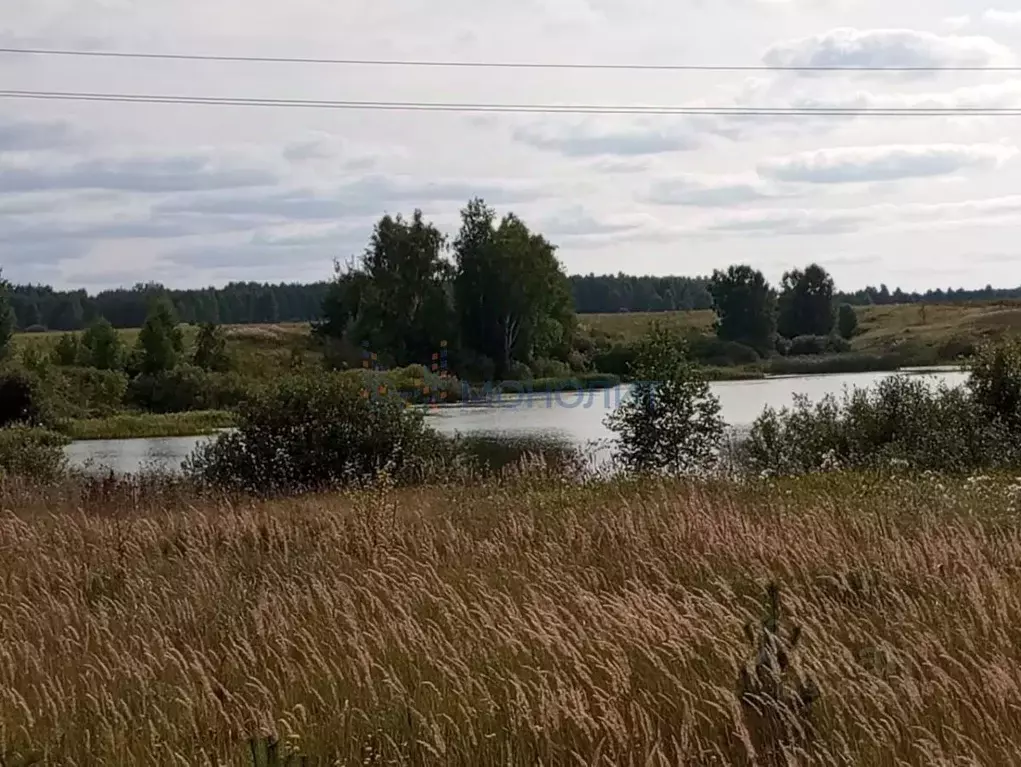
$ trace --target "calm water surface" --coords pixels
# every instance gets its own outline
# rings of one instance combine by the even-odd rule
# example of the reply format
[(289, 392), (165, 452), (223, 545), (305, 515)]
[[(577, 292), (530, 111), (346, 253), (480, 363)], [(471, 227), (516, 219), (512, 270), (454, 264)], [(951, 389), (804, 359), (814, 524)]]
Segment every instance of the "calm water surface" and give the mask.
[[(541, 435), (556, 436), (581, 445), (606, 441), (612, 437), (603, 424), (605, 416), (616, 407), (626, 394), (626, 387), (605, 391), (512, 397), (483, 404), (440, 408), (430, 412), (428, 420), (441, 433), (479, 433), (515, 436)], [(767, 406), (778, 408), (792, 405), (795, 395), (801, 394), (816, 402), (829, 393), (838, 395), (846, 388), (867, 388), (894, 373), (869, 373), (863, 374), (773, 378), (764, 380), (713, 383), (712, 391), (720, 400), (723, 418), (736, 430), (746, 429)], [(166, 438), (75, 442), (66, 449), (72, 464), (81, 467), (131, 472), (150, 467), (177, 470), (196, 445), (212, 437), (176, 437)], [(934, 383), (943, 382), (952, 386), (961, 385), (967, 375), (958, 371), (916, 372)]]

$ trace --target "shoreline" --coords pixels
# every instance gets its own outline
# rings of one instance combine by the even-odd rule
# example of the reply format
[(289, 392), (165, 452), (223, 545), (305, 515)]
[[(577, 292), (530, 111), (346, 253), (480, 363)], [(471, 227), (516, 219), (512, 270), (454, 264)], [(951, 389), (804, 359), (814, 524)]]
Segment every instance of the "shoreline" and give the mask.
[[(197, 411), (171, 414), (121, 413), (97, 419), (77, 419), (64, 422), (57, 430), (75, 442), (89, 442), (119, 440), (210, 436), (235, 424), (235, 415), (227, 411)], [(504, 395), (526, 396), (548, 396), (559, 394), (604, 392), (628, 385), (629, 381), (608, 376), (594, 377), (588, 382), (583, 378), (552, 381), (548, 379), (538, 382), (504, 382)], [(754, 374), (748, 370), (717, 368), (707, 370), (710, 383), (733, 383), (876, 373), (925, 374), (951, 373), (961, 370), (960, 366), (940, 365), (936, 366), (857, 371), (853, 373), (837, 372), (768, 375), (760, 371)], [(428, 410), (445, 410), (486, 406), (487, 401), (485, 391), (479, 392), (473, 384), (468, 384), (476, 395), (467, 400), (444, 403), (421, 403), (416, 406)]]

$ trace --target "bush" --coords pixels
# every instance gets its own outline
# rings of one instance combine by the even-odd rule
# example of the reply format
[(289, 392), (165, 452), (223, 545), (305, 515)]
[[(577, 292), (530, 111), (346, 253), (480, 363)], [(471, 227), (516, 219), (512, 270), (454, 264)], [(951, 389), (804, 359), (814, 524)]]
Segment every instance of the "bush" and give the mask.
[(825, 354), (846, 353), (852, 348), (847, 340), (836, 336), (799, 336), (789, 340), (787, 347), (787, 356), (816, 356)]
[(1014, 338), (992, 345), (985, 345), (979, 348), (969, 367), (971, 373), (968, 383), (969, 390), (986, 418), (1001, 422), (1012, 427), (1021, 426), (1021, 339)]
[(930, 386), (920, 378), (897, 376), (885, 379), (872, 389), (847, 391), (840, 400), (832, 395), (813, 405), (803, 398), (797, 399), (794, 408), (777, 411), (769, 407), (755, 422), (747, 439), (739, 448), (739, 461), (746, 470), (782, 475), (795, 475), (830, 469), (863, 469), (888, 467), (899, 464), (919, 470), (958, 472), (1015, 465), (1021, 454), (1021, 441), (1011, 436), (1008, 429), (984, 419), (966, 389)]
[(38, 425), (45, 420), (42, 389), (38, 378), (28, 371), (12, 368), (0, 371), (0, 428), (14, 424)]
[(687, 358), (684, 341), (656, 322), (641, 343), (634, 368), (634, 375), (638, 379), (619, 408), (607, 417), (606, 426), (620, 437), (615, 456), (626, 470), (639, 473), (687, 474), (708, 468), (716, 462), (724, 425), (719, 415), (720, 403), (711, 393), (707, 380)]
[(848, 304), (842, 304), (839, 308), (838, 312), (837, 323), (839, 335), (844, 339), (849, 340), (855, 336), (858, 330), (858, 318), (854, 307)]
[(123, 409), (128, 386), (128, 380), (126, 375), (118, 371), (79, 367), (60, 367), (47, 372), (46, 381), (51, 407), (55, 416), (65, 418), (103, 417)]
[(191, 365), (180, 365), (174, 369), (153, 374), (143, 374), (134, 379), (128, 387), (127, 400), (131, 405), (155, 413), (165, 413), (229, 409), (238, 405), (249, 394), (249, 385), (237, 374), (208, 372)]
[(4, 476), (15, 476), (43, 482), (50, 482), (59, 477), (68, 468), (63, 448), (70, 442), (64, 436), (48, 430), (23, 426), (15, 426), (0, 429), (0, 479)]
[(241, 404), (237, 430), (199, 447), (186, 463), (185, 471), (197, 480), (218, 486), (258, 492), (287, 492), (320, 489), (372, 480), (385, 471), (400, 481), (426, 469), (441, 438), (425, 427), (422, 412), (409, 406), (396, 392), (370, 393), (354, 375), (330, 374), (313, 377), (289, 377)]
[(593, 357), (593, 365), (598, 372), (624, 377), (630, 377), (637, 355), (637, 347), (629, 344), (616, 344), (600, 351)]
[(52, 349), (53, 360), (56, 365), (63, 366), (74, 366), (80, 364), (83, 356), (80, 341), (77, 335), (70, 333), (64, 333), (60, 337)]
[(571, 369), (569, 365), (563, 361), (543, 358), (536, 360), (532, 363), (528, 378), (563, 378), (570, 377), (571, 373)]
[(506, 380), (517, 381), (530, 381), (533, 377), (532, 370), (526, 363), (519, 361), (513, 361), (506, 373)]
[(743, 344), (731, 341), (726, 341), (714, 336), (698, 335), (689, 336), (688, 343), (689, 353), (692, 358), (703, 364), (718, 367), (729, 367), (754, 364), (760, 361), (760, 356), (756, 350)]

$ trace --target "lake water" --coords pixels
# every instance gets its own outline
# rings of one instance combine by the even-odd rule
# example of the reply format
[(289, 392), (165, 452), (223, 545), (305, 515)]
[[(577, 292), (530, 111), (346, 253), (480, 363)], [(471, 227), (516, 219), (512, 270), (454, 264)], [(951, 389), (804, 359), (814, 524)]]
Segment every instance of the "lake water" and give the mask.
[[(626, 386), (604, 391), (518, 397), (509, 396), (479, 404), (438, 408), (430, 411), (428, 421), (437, 430), (445, 434), (470, 433), (501, 434), (511, 436), (555, 436), (582, 445), (605, 441), (613, 437), (603, 424), (606, 415), (616, 407), (626, 394)], [(792, 405), (795, 395), (803, 395), (816, 402), (828, 394), (839, 395), (845, 388), (867, 388), (895, 373), (867, 373), (863, 374), (798, 377), (779, 377), (761, 380), (713, 383), (711, 388), (720, 401), (723, 417), (733, 429), (746, 429), (767, 406), (778, 408)], [(131, 472), (150, 467), (176, 470), (199, 443), (211, 437), (176, 437), (166, 438), (75, 442), (66, 449), (72, 465), (87, 468), (108, 468), (118, 472)], [(925, 371), (904, 371), (953, 386), (963, 384), (967, 374), (954, 370)]]

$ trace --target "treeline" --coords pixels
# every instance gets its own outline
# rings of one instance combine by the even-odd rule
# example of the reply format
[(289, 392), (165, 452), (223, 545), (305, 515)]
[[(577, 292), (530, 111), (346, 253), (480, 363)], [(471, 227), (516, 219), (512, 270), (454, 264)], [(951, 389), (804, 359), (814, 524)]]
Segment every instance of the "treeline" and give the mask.
[(144, 323), (153, 299), (164, 298), (170, 302), (181, 321), (190, 324), (240, 324), (313, 321), (317, 317), (328, 288), (327, 282), (307, 284), (264, 284), (252, 282), (235, 282), (224, 287), (187, 290), (172, 290), (156, 283), (138, 284), (132, 288), (103, 291), (93, 296), (84, 291), (58, 291), (46, 286), (18, 285), (10, 289), (10, 300), (19, 330), (41, 330), (74, 331), (86, 328), (99, 318), (104, 318), (117, 328), (138, 328)]
[[(101, 316), (118, 328), (138, 328), (145, 320), (150, 302), (155, 296), (168, 298), (182, 322), (190, 324), (247, 324), (313, 321), (320, 317), (320, 310), (330, 284), (326, 281), (307, 284), (267, 284), (252, 282), (233, 282), (222, 288), (173, 290), (153, 282), (91, 295), (84, 290), (60, 291), (43, 285), (14, 285), (10, 291), (17, 329), (71, 331), (84, 329)], [(709, 277), (637, 276), (620, 273), (613, 275), (573, 275), (567, 280), (577, 314), (627, 313), (653, 313), (712, 309)], [(953, 303), (1021, 299), (1021, 287), (1005, 289), (984, 288), (980, 290), (942, 289), (909, 293), (883, 285), (834, 295), (837, 302), (858, 306), (916, 303)]]
[(976, 290), (954, 289), (954, 288), (930, 290), (923, 293), (915, 292), (905, 292), (898, 288), (891, 292), (885, 284), (877, 288), (870, 286), (855, 292), (838, 294), (838, 300), (856, 306), (926, 303), (966, 303), (1021, 299), (1021, 287), (999, 289), (988, 285), (984, 288)]

